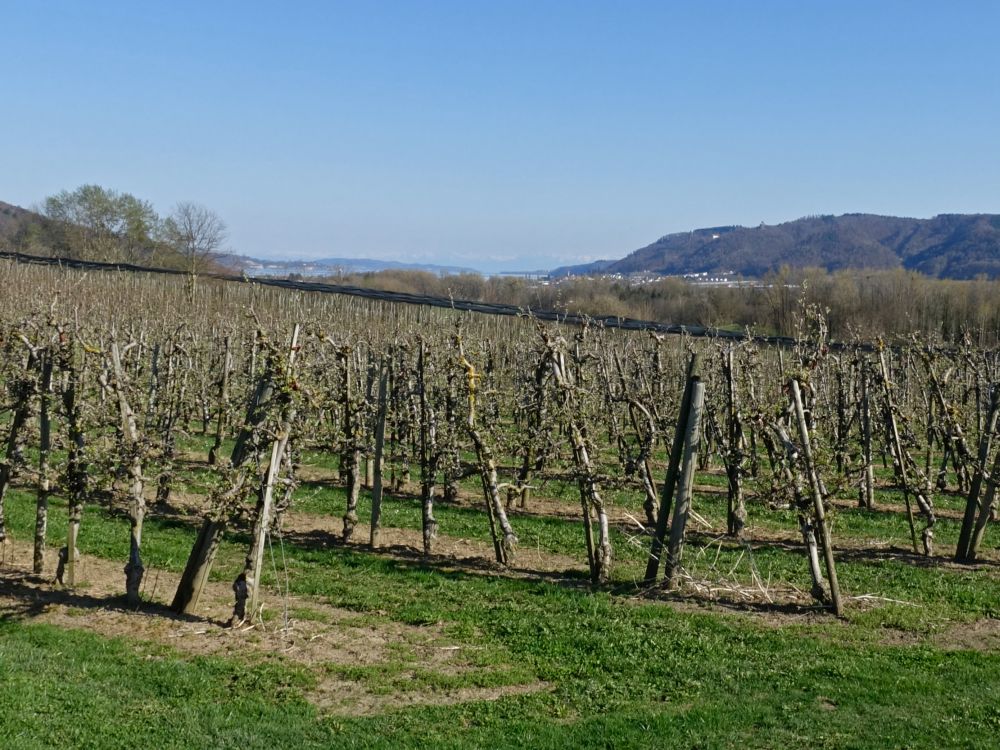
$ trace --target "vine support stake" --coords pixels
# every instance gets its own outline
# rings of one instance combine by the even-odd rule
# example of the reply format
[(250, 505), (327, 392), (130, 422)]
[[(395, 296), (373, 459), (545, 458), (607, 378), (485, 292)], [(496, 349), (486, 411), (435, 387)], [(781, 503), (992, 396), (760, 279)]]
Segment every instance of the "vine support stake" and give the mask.
[(806, 419), (798, 380), (792, 379), (789, 383), (793, 398), (799, 435), (802, 446), (802, 453), (806, 468), (812, 494), (817, 525), (820, 532), (826, 570), (834, 612), (838, 617), (842, 616), (843, 611), (829, 530), (826, 520), (822, 491), (812, 454), (808, 424)]

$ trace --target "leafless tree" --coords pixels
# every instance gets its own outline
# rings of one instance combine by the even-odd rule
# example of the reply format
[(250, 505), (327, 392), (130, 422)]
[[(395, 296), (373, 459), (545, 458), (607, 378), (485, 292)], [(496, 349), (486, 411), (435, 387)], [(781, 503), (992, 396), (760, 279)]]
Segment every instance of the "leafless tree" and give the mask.
[(165, 220), (165, 235), (167, 240), (184, 258), (191, 277), (191, 285), (199, 272), (203, 271), (213, 253), (219, 249), (227, 237), (227, 228), (225, 222), (213, 211), (198, 203), (186, 201), (177, 204), (169, 217)]

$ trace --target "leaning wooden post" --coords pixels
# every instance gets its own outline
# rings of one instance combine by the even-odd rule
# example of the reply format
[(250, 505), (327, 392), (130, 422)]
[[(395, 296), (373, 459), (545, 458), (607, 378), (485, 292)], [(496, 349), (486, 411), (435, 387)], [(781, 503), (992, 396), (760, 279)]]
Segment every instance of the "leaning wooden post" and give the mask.
[(677, 499), (670, 531), (665, 578), (668, 586), (672, 586), (676, 572), (680, 564), (686, 524), (690, 512), (694, 477), (701, 438), (701, 420), (705, 387), (701, 380), (692, 380), (687, 423), (685, 427), (685, 436), (682, 467), (678, 483)]
[(965, 510), (955, 557), (956, 562), (970, 562), (970, 547), (978, 512), (980, 507), (980, 497), (991, 449), (993, 435), (996, 429), (1000, 410), (1000, 385), (994, 385), (985, 429), (981, 430), (977, 459)]
[[(257, 512), (253, 532), (253, 540), (242, 571), (233, 584), (236, 601), (231, 626), (240, 623), (249, 616), (251, 623), (257, 620), (260, 585), (266, 539), (270, 532), (272, 518), (274, 489), (283, 461), (295, 416), (294, 405), (287, 405), (279, 416), (278, 433), (272, 443), (270, 458), (264, 480), (259, 490)], [(287, 381), (292, 379), (300, 329), (299, 324), (294, 324), (285, 375)]]
[(478, 383), (481, 376), (471, 362), (466, 358), (460, 335), (455, 335), (455, 342), (458, 348), (459, 364), (466, 370), (468, 399), (468, 414), (465, 424), (466, 431), (472, 440), (475, 448), (497, 562), (505, 567), (512, 562), (518, 539), (510, 524), (500, 496), (498, 482), (496, 464), (491, 448), (487, 445), (476, 425), (476, 412)]
[(387, 407), (388, 368), (383, 364), (380, 375), (378, 390), (378, 407), (376, 423), (374, 459), (374, 474), (372, 486), (372, 495), (370, 533), (370, 545), (373, 549), (379, 546), (380, 538), (380, 521), (383, 490), (383, 460)]
[[(194, 614), (212, 568), (227, 522), (226, 515), (217, 510), (204, 519), (197, 538), (191, 549), (170, 608), (181, 614)], [(230, 468), (236, 470), (232, 485), (217, 495), (215, 501), (222, 507), (239, 497), (247, 480), (243, 465), (257, 449), (255, 433), (268, 416), (267, 407), (277, 385), (276, 380), (277, 374), (269, 368), (261, 375), (248, 405), (242, 428), (237, 436), (230, 459)]]
[(285, 424), (280, 436), (272, 445), (269, 465), (262, 491), (260, 507), (254, 529), (254, 537), (248, 562), (249, 574), (245, 571), (239, 575), (233, 587), (236, 594), (236, 603), (231, 624), (237, 624), (246, 619), (248, 609), (251, 622), (256, 620), (260, 595), (260, 585), (266, 538), (269, 533), (273, 504), (274, 488), (284, 455), (289, 436), (290, 425)]
[(812, 455), (808, 428), (798, 382), (794, 378), (789, 382), (793, 398), (802, 450), (812, 493), (817, 526), (821, 534), (821, 540), (834, 612), (838, 617), (842, 615), (842, 606), (829, 530), (825, 520), (825, 512), (822, 491)]
[[(879, 356), (880, 372), (885, 396), (886, 408), (886, 425), (889, 431), (891, 450), (894, 457), (894, 465), (896, 473), (902, 487), (904, 500), (914, 553), (919, 553), (915, 528), (914, 518), (910, 498), (911, 488), (906, 465), (906, 457), (904, 453), (896, 419), (896, 407), (891, 394), (891, 382), (885, 360), (884, 353), (880, 351)], [(930, 542), (934, 534), (930, 528), (933, 523), (933, 517), (929, 516), (928, 525), (924, 532), (924, 549), (926, 555), (930, 556)], [(918, 507), (922, 504), (917, 496)]]
[(23, 452), (24, 428), (30, 416), (37, 383), (33, 372), (36, 367), (36, 351), (32, 349), (28, 358), (24, 376), (15, 381), (16, 397), (16, 407), (10, 420), (10, 430), (4, 458), (0, 463), (0, 551), (5, 546), (7, 537), (4, 513), (4, 499), (12, 481), (18, 460)]
[(1000, 450), (995, 455), (992, 469), (987, 480), (985, 495), (979, 509), (979, 513), (970, 539), (967, 556), (968, 562), (974, 562), (977, 557), (979, 548), (985, 533), (985, 530), (993, 512), (996, 499), (997, 479), (1000, 475)]
[(644, 579), (646, 584), (651, 584), (656, 580), (665, 539), (682, 455), (690, 402), (692, 383), (700, 378), (700, 357), (695, 353), (690, 361), (687, 378), (681, 401), (677, 424), (668, 463), (667, 472), (661, 495), (661, 503), (659, 508)]

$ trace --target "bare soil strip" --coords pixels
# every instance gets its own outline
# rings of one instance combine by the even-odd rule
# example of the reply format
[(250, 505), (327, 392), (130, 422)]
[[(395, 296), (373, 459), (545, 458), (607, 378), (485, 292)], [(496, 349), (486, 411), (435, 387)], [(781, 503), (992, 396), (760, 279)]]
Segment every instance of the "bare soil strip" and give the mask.
[[(360, 614), (331, 606), (313, 597), (269, 597), (263, 626), (222, 628), (232, 611), (233, 596), (228, 585), (216, 581), (208, 584), (198, 617), (179, 616), (167, 608), (165, 601), (177, 585), (179, 575), (154, 570), (155, 581), (147, 582), (155, 591), (139, 609), (128, 608), (123, 597), (124, 579), (122, 564), (83, 554), (79, 571), (83, 583), (73, 590), (58, 587), (49, 577), (30, 574), (32, 549), (28, 543), (7, 541), (5, 565), (0, 570), (0, 619), (45, 623), (64, 628), (85, 630), (109, 637), (122, 637), (161, 644), (190, 655), (211, 654), (251, 661), (263, 659), (285, 660), (309, 668), (316, 677), (316, 685), (306, 696), (325, 713), (355, 715), (380, 713), (408, 705), (439, 705), (499, 698), (547, 689), (542, 682), (497, 687), (399, 691), (371, 690), (364, 682), (341, 679), (330, 666), (367, 667), (392, 664), (434, 675), (455, 676), (479, 669), (465, 658), (475, 647), (450, 639), (439, 625), (415, 626), (398, 623), (379, 613)], [(54, 552), (46, 559), (46, 570), (55, 569)]]

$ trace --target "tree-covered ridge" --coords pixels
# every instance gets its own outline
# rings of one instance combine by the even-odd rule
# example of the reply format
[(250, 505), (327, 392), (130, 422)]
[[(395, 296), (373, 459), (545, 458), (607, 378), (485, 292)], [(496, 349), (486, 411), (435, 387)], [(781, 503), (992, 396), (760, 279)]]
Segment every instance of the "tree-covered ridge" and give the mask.
[(820, 267), (831, 271), (845, 269), (882, 269), (903, 268), (939, 278), (968, 279), (983, 275), (993, 278), (1000, 277), (1000, 214), (942, 214), (928, 220), (863, 214), (848, 214), (840, 216), (811, 216), (775, 225), (763, 225), (752, 228), (734, 226), (709, 228), (667, 235), (617, 261), (599, 263), (603, 267), (571, 266), (555, 270), (558, 275), (600, 271), (606, 273), (650, 272), (668, 274), (732, 272), (753, 277), (760, 277), (785, 265), (797, 267)]

